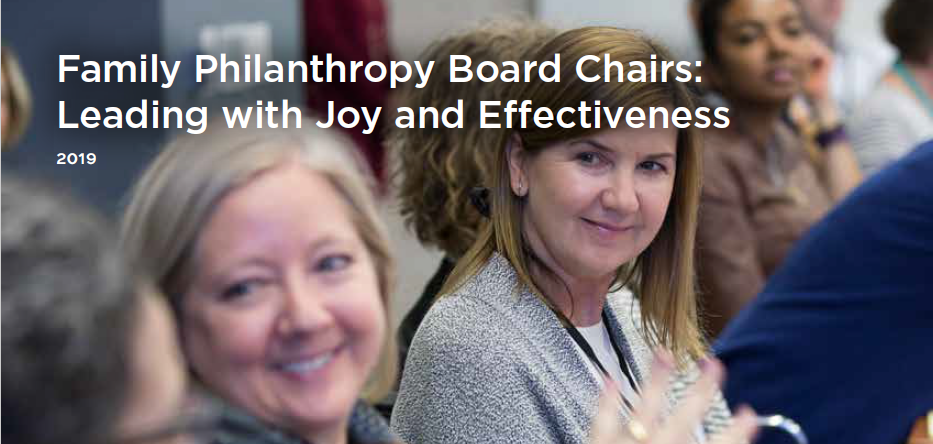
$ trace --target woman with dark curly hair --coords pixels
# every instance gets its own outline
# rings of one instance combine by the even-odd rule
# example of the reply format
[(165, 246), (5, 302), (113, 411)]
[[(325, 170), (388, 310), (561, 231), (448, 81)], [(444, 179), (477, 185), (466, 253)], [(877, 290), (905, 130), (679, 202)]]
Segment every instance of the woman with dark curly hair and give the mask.
[(528, 49), (554, 34), (554, 30), (542, 24), (524, 19), (497, 19), (435, 42), (421, 54), (422, 62), (435, 61), (433, 80), (420, 90), (407, 83), (399, 105), (416, 109), (429, 106), (439, 109), (455, 105), (458, 99), (463, 99), (463, 128), (420, 128), (402, 129), (392, 126), (387, 143), (391, 151), (400, 160), (393, 176), (397, 179), (401, 213), (422, 244), (440, 249), (445, 255), (437, 271), (427, 284), (421, 296), (401, 323), (398, 334), (400, 363), (403, 367), (407, 351), (417, 329), (455, 263), (473, 243), (486, 219), (475, 205), (471, 205), (470, 195), (477, 188), (487, 185), (495, 157), (495, 131), (480, 128), (480, 100), (503, 100), (503, 82), (485, 83), (475, 78), (467, 82), (457, 83), (449, 82), (450, 55), (467, 55), (476, 64), (488, 61), (500, 64), (504, 61), (521, 60)]

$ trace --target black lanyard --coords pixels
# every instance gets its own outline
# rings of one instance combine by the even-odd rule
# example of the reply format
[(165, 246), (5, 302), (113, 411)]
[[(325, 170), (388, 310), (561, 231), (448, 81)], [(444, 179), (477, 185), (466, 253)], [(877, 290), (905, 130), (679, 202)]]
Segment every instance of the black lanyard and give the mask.
[[(592, 348), (579, 331), (563, 314), (555, 312), (562, 321), (564, 327), (578, 346), (582, 349), (591, 362), (598, 368), (605, 377), (612, 379), (605, 366), (600, 362)], [(611, 332), (608, 331), (609, 321), (604, 311), (602, 317), (603, 323), (609, 337), (611, 345), (618, 358), (620, 365), (620, 369), (627, 379), (634, 391), (638, 394), (638, 387), (633, 377), (622, 352)], [(634, 410), (632, 405), (623, 394), (622, 399), (626, 406), (630, 411)]]

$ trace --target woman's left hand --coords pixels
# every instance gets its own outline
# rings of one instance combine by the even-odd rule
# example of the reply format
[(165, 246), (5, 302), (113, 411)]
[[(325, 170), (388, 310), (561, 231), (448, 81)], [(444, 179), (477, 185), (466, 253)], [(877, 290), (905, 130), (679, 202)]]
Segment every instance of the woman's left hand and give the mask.
[[(643, 391), (641, 401), (629, 424), (622, 424), (617, 414), (618, 402), (611, 381), (607, 381), (606, 389), (601, 397), (597, 416), (593, 424), (591, 444), (686, 444), (696, 442), (695, 433), (719, 390), (724, 372), (722, 365), (714, 360), (707, 361), (700, 378), (692, 388), (692, 393), (666, 421), (661, 421), (673, 370), (669, 355), (655, 358), (651, 379)], [(741, 407), (733, 417), (733, 424), (725, 431), (715, 437), (709, 444), (740, 444), (749, 442), (757, 431), (756, 416), (749, 407)]]
[(814, 36), (808, 38), (807, 52), (808, 62), (807, 67), (808, 71), (806, 80), (803, 85), (804, 93), (812, 102), (817, 103), (831, 100), (830, 77), (834, 57), (831, 49), (821, 40)]

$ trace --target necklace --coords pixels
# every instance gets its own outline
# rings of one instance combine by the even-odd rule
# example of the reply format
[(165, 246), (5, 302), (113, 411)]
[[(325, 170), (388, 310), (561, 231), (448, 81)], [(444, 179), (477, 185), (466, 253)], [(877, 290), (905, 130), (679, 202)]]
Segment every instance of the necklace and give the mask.
[(923, 89), (917, 80), (903, 62), (903, 60), (898, 60), (893, 67), (894, 71), (904, 82), (911, 90), (914, 95), (927, 110), (931, 117), (933, 115), (933, 99)]

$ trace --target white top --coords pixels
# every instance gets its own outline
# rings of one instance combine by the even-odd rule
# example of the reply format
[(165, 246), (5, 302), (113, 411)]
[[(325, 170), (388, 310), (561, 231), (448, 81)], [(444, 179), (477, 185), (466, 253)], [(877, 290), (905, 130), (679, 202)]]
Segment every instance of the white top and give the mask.
[(855, 111), (859, 103), (869, 95), (877, 82), (895, 59), (895, 55), (891, 48), (868, 41), (857, 41), (845, 39), (837, 40), (834, 48), (833, 63), (830, 73), (830, 94), (845, 117), (850, 117)]
[[(607, 329), (601, 319), (597, 324), (587, 327), (576, 327), (593, 350), (597, 358), (606, 369), (613, 380), (619, 388), (623, 397), (633, 405), (637, 404), (638, 394), (622, 371), (618, 357), (613, 348)], [(602, 388), (603, 376), (599, 369), (587, 356), (583, 350), (577, 344), (577, 349), (587, 363), (590, 370), (596, 377)]]
[(862, 102), (853, 117), (847, 124), (846, 128), (850, 136), (854, 152), (864, 173), (869, 174), (873, 173), (905, 155), (920, 143), (933, 137), (933, 116), (916, 97), (887, 83), (882, 80), (868, 98)]
[[(612, 346), (608, 331), (601, 319), (597, 324), (587, 327), (577, 327), (577, 329), (592, 349), (600, 363), (604, 366), (620, 390), (620, 394), (633, 405), (637, 406), (639, 402), (638, 392), (633, 388), (628, 378), (623, 374), (620, 361)], [(580, 346), (576, 343), (576, 348), (588, 365), (589, 369), (599, 382), (600, 386), (603, 387), (603, 376), (596, 364), (592, 362)], [(698, 425), (694, 435), (696, 442), (701, 444), (706, 442), (705, 435), (702, 425)]]

